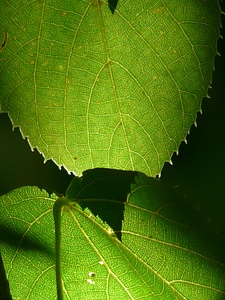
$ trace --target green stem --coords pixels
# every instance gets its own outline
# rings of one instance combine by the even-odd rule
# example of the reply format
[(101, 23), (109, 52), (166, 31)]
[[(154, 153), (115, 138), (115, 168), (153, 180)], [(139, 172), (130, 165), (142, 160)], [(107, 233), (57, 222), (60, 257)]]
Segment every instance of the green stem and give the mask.
[(61, 211), (63, 206), (66, 205), (66, 202), (64, 197), (60, 197), (62, 198), (57, 199), (53, 207), (53, 212), (55, 227), (55, 255), (56, 275), (56, 280), (57, 296), (57, 300), (63, 300), (63, 292), (61, 274), (61, 264), (60, 253), (61, 233)]

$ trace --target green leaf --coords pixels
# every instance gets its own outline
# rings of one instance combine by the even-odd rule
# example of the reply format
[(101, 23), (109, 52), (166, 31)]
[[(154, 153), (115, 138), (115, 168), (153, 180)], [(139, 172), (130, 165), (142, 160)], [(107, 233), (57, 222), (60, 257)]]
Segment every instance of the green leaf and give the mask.
[[(135, 179), (128, 173), (123, 175), (132, 183), (130, 192), (127, 197), (127, 201), (123, 203), (125, 197), (118, 199), (113, 195), (116, 173), (104, 170), (91, 170), (84, 173), (83, 177), (74, 179), (67, 191), (67, 197), (62, 197), (55, 202), (56, 196), (49, 197), (45, 192), (38, 189), (29, 187), (16, 190), (0, 198), (0, 216), (1, 250), (12, 294), (15, 299), (56, 299), (54, 260), (54, 233), (52, 211), (53, 204), (61, 202), (62, 206), (61, 229), (60, 264), (64, 299), (94, 299), (99, 300), (112, 299), (189, 299), (220, 300), (224, 299), (225, 293), (224, 240), (218, 237), (209, 225), (203, 222), (198, 212), (191, 207), (188, 202), (158, 180), (153, 179), (140, 174)], [(86, 207), (92, 204), (117, 203), (115, 210), (110, 209), (110, 214), (103, 213), (110, 207), (99, 205), (99, 212), (95, 215)], [(124, 215), (119, 215), (121, 225), (119, 229), (118, 223), (107, 225), (110, 215), (115, 217), (119, 206), (124, 206)], [(102, 185), (106, 185), (105, 192), (99, 192)], [(128, 184), (123, 193), (129, 190)], [(99, 218), (100, 213), (106, 217)], [(121, 234), (118, 240), (118, 229)], [(10, 235), (5, 231), (3, 227), (7, 229)], [(91, 195), (95, 188), (96, 193)]]
[(166, 287), (174, 292), (174, 299), (224, 299), (225, 293), (224, 241), (219, 238), (210, 228), (208, 224), (204, 222), (197, 210), (190, 206), (188, 199), (183, 199), (159, 181), (140, 175), (136, 180), (137, 182), (128, 198), (126, 207), (122, 232), (122, 240), (125, 245), (142, 264), (148, 266), (148, 276), (152, 275), (152, 281), (157, 287), (157, 280), (162, 284), (158, 286), (163, 296), (160, 295), (159, 299), (171, 299), (167, 296)]
[(55, 276), (54, 229), (54, 223), (52, 215), (52, 207), (57, 198), (54, 194), (51, 197), (45, 192), (36, 187), (24, 187), (15, 190), (7, 194), (0, 197), (0, 249), (6, 272), (7, 278), (9, 281), (10, 289), (13, 299), (24, 299), (43, 300), (56, 299)]
[(115, 11), (109, 10), (108, 1), (93, 0), (85, 1), (10, 1), (3, 0), (0, 4), (0, 22), (2, 46), (0, 52), (0, 100), (2, 112), (8, 112), (14, 126), (19, 126), (24, 137), (27, 137), (32, 148), (36, 147), (46, 159), (52, 159), (60, 166), (79, 175), (86, 169), (101, 167), (141, 171), (152, 176), (160, 173), (165, 161), (169, 161), (194, 122), (201, 107), (201, 98), (207, 95), (220, 27), (220, 8), (217, 0), (197, 1), (153, 1), (145, 0), (118, 1)]
[[(223, 251), (224, 241), (219, 240), (208, 233), (207, 227), (202, 221), (199, 213), (192, 208), (186, 200), (177, 198), (179, 197), (159, 181), (139, 175), (125, 204), (125, 208), (121, 242), (112, 235), (112, 230), (106, 230), (99, 219), (94, 217), (90, 211), (85, 209), (83, 214), (78, 207), (70, 210), (71, 217), (64, 215), (62, 223), (62, 247), (70, 240), (74, 241), (73, 249), (85, 249), (87, 256), (83, 257), (83, 253), (74, 257), (78, 278), (74, 279), (77, 287), (82, 286), (74, 292), (73, 287), (70, 287), (71, 291), (70, 297), (85, 299), (82, 290), (89, 292), (93, 299), (205, 299), (223, 299), (225, 294), (224, 267), (224, 255)], [(65, 268), (62, 272), (64, 287), (69, 286), (69, 266), (65, 267), (68, 258), (63, 256), (63, 264)], [(89, 173), (89, 184), (98, 178), (95, 173)], [(73, 234), (70, 239), (65, 233), (68, 228), (73, 228)], [(86, 289), (83, 275), (90, 285)], [(86, 275), (93, 271), (95, 277), (91, 278)], [(77, 193), (76, 178), (74, 182), (75, 188), (74, 196)], [(72, 191), (73, 181), (70, 187), (70, 194), (72, 197)], [(79, 204), (82, 205), (83, 199), (78, 198)], [(90, 198), (89, 203), (98, 201)], [(84, 187), (82, 183), (80, 187), (83, 193)], [(77, 248), (76, 241), (79, 241), (79, 247)], [(111, 201), (104, 199), (102, 203)], [(86, 189), (90, 188), (87, 183)], [(112, 213), (116, 217), (116, 212)]]

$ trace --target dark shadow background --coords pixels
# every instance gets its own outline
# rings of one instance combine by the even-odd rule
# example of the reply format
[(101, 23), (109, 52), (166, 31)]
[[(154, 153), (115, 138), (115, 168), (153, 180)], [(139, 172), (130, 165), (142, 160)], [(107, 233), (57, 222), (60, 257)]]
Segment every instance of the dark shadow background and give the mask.
[[(197, 124), (197, 128), (192, 127), (191, 133), (187, 138), (188, 142), (187, 145), (182, 143), (179, 150), (179, 156), (174, 155), (172, 159), (173, 166), (166, 164), (162, 172), (162, 178), (173, 185), (179, 185), (183, 193), (188, 195), (189, 198), (200, 207), (205, 215), (218, 227), (225, 232), (225, 220), (224, 216), (225, 208), (225, 40), (219, 40), (218, 45), (218, 50), (221, 55), (216, 57), (215, 62), (215, 71), (213, 74), (213, 79), (212, 88), (209, 92), (211, 99), (204, 99), (202, 108), (203, 115), (198, 114)], [(31, 151), (27, 141), (22, 139), (18, 127), (12, 132), (12, 126), (8, 117), (6, 114), (0, 114), (0, 196), (15, 188), (26, 185), (36, 185), (40, 187), (53, 189), (59, 193), (65, 194), (66, 189), (73, 176), (68, 174), (64, 169), (60, 170), (51, 160), (43, 165), (43, 157), (39, 154), (37, 150)], [(223, 12), (225, 9), (225, 4), (223, 0), (222, 4)], [(222, 16), (223, 25), (225, 22), (225, 16)], [(221, 32), (223, 36), (225, 35), (224, 28)]]
[[(187, 137), (187, 145), (183, 142), (180, 147), (178, 156), (174, 154), (172, 159), (173, 166), (166, 164), (163, 169), (162, 174), (162, 178), (174, 185), (179, 185), (184, 193), (187, 194), (191, 201), (199, 206), (205, 216), (217, 227), (225, 233), (225, 144), (225, 27), (225, 15), (222, 15), (222, 21), (223, 27), (221, 30), (221, 34), (224, 38), (218, 41), (218, 52), (222, 55), (215, 58), (215, 70), (213, 74), (212, 88), (208, 91), (212, 99), (203, 99), (202, 109), (203, 114), (198, 113), (197, 124), (197, 128), (192, 126), (190, 133)], [(225, 1), (221, 1), (222, 10), (225, 11)]]

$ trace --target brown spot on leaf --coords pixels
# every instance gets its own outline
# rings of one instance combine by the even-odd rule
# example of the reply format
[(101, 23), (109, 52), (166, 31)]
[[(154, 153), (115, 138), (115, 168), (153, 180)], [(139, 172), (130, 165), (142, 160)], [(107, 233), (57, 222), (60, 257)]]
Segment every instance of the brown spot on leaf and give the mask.
[(0, 51), (2, 51), (2, 50), (6, 45), (8, 37), (8, 34), (5, 30), (5, 36), (2, 44), (0, 48)]

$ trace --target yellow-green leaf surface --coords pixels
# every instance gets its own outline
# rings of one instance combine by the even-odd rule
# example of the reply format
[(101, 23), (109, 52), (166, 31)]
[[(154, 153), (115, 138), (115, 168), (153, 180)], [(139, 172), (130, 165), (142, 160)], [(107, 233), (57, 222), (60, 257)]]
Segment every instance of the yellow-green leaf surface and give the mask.
[[(103, 207), (106, 202), (106, 210), (110, 208), (110, 203), (119, 204), (108, 214), (117, 218), (122, 203), (109, 195), (106, 190), (102, 193), (102, 197), (96, 195), (92, 198), (90, 191), (95, 187), (97, 191), (100, 184), (105, 183), (102, 176), (94, 171), (83, 174), (83, 177), (74, 179), (69, 188), (65, 197), (60, 198), (56, 203), (65, 202), (62, 212), (61, 223), (61, 243), (60, 247), (61, 255), (60, 260), (62, 284), (64, 299), (97, 300), (138, 299), (187, 300), (185, 299), (224, 300), (225, 293), (224, 241), (214, 234), (208, 234), (206, 228), (197, 212), (190, 207), (185, 200), (180, 199), (176, 194), (158, 181), (139, 174), (136, 178), (136, 182), (132, 184), (131, 190), (124, 205), (124, 215), (121, 219), (121, 238), (117, 238), (119, 232), (114, 225), (110, 226), (106, 223), (110, 218), (101, 218), (93, 214), (90, 209), (85, 208), (87, 203), (101, 204), (99, 214), (107, 215)], [(16, 190), (0, 198), (1, 209), (0, 224), (1, 251), (13, 299), (56, 299), (54, 252), (54, 233), (52, 209), (55, 197), (50, 198), (46, 193), (36, 188), (29, 187)]]
[(55, 272), (54, 229), (54, 222), (52, 216), (52, 208), (54, 203), (57, 198), (53, 194), (51, 199), (46, 192), (36, 187), (23, 187), (0, 197), (0, 250), (6, 271), (6, 275), (9, 282), (12, 299), (19, 300), (31, 299), (36, 300), (45, 300), (56, 299), (55, 284)]
[(1, 36), (0, 63), (0, 100), (2, 112), (8, 112), (14, 126), (19, 126), (24, 137), (27, 137), (32, 148), (36, 147), (46, 159), (53, 159), (59, 166), (63, 165), (68, 170), (80, 175), (83, 170), (98, 167), (104, 167), (128, 170), (137, 170), (153, 176), (161, 172), (163, 164), (170, 159), (174, 151), (177, 151), (181, 141), (184, 140), (200, 109), (202, 97), (206, 96), (210, 81), (220, 24), (220, 8), (217, 0), (198, 1), (142, 0), (119, 0), (114, 13), (109, 8), (107, 1), (93, 0), (55, 1), (51, 0), (35, 1), (8, 1), (2, 0), (0, 4), (0, 32)]

